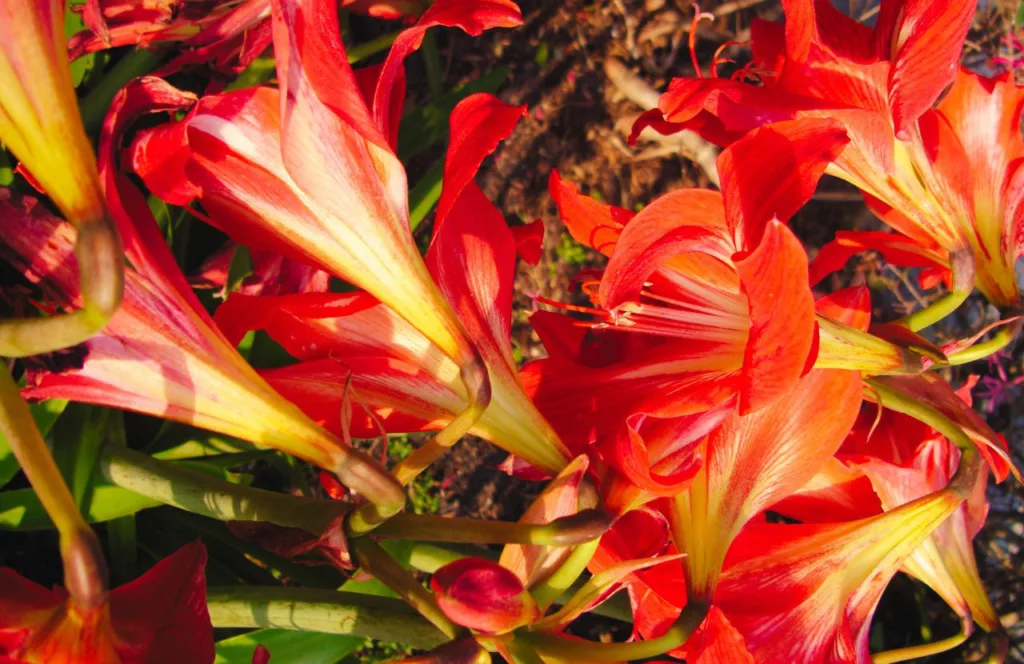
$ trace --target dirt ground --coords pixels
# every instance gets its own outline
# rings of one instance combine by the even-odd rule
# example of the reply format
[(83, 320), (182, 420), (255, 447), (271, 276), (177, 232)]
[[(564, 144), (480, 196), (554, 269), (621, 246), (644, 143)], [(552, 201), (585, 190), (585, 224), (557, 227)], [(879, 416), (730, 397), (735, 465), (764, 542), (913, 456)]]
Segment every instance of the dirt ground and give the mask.
[[(445, 86), (450, 88), (481, 74), (481, 68), (507, 67), (509, 76), (499, 95), (507, 102), (528, 105), (528, 115), (483, 170), (478, 182), (508, 217), (528, 221), (543, 219), (546, 230), (543, 260), (535, 267), (522, 265), (517, 284), (519, 318), (514, 321), (513, 339), (527, 359), (543, 353), (524, 316), (533, 307), (528, 293), (571, 301), (573, 277), (582, 269), (602, 264), (597, 254), (574, 243), (562, 227), (547, 191), (547, 180), (553, 168), (601, 201), (637, 210), (662, 193), (678, 188), (711, 185), (707, 172), (672, 142), (644, 143), (632, 148), (625, 140), (633, 120), (643, 109), (637, 102), (664, 88), (674, 75), (693, 75), (688, 43), (692, 12), (689, 0), (566, 0), (557, 3), (540, 0), (521, 0), (526, 25), (518, 30), (492, 33), (478, 39), (448, 34), (441, 43), (441, 56), (446, 59)], [(1010, 480), (989, 490), (991, 509), (987, 524), (976, 540), (979, 567), (1011, 641), (1008, 661), (1024, 662), (1024, 556), (1024, 488)], [(534, 486), (493, 471), (505, 454), (484, 442), (464, 441), (435, 471), (443, 479), (441, 513), (515, 519), (534, 493)], [(957, 624), (939, 598), (908, 578), (897, 578), (883, 600), (876, 622), (914, 642), (929, 628), (935, 639), (954, 634)], [(880, 227), (848, 185), (826, 178), (815, 199), (791, 223), (812, 253), (838, 229)], [(697, 28), (698, 56), (705, 67), (720, 44), (748, 39), (751, 18), (781, 19), (779, 0), (739, 0), (702, 3), (701, 8), (718, 16)], [(834, 286), (867, 282), (888, 292), (886, 306), (929, 296), (914, 289), (908, 275), (869, 255), (847, 268)], [(965, 52), (968, 63), (982, 63), (1000, 49), (1000, 38), (1010, 30), (1017, 2), (983, 3)], [(979, 407), (1009, 442), (1018, 464), (1024, 463), (1024, 399), (1019, 388), (1002, 399), (980, 398)], [(1020, 376), (1022, 360), (1019, 346), (993, 363), (981, 362), (961, 368), (952, 378), (956, 385), (974, 372), (995, 380)], [(933, 662), (984, 662), (991, 644), (987, 636), (975, 635), (967, 647), (927, 660)], [(980, 300), (966, 305), (954, 324), (939, 334), (961, 336), (991, 314)], [(850, 0), (857, 15), (872, 13), (869, 3)], [(733, 45), (724, 54), (743, 62), (745, 48)], [(614, 626), (597, 624), (592, 630), (620, 638)]]

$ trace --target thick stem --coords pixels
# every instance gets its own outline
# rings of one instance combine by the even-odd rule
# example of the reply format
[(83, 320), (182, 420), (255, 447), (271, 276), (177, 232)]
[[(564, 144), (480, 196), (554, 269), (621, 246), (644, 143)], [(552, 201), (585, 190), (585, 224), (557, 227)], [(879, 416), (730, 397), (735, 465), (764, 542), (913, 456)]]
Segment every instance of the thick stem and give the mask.
[(1021, 328), (1021, 322), (1017, 321), (1000, 328), (991, 338), (973, 345), (961, 351), (947, 355), (948, 363), (951, 366), (961, 365), (986, 358), (1008, 346), (1014, 339)]
[(124, 448), (106, 447), (99, 460), (100, 470), (107, 479), (116, 485), (152, 499), (197, 514), (225, 521), (259, 521), (272, 523), (280, 526), (299, 528), (319, 536), (329, 524), (347, 509), (347, 503), (293, 496), (235, 484)]
[(5, 362), (0, 361), (0, 428), (34, 491), (59, 532), (61, 553), (65, 571), (65, 585), (73, 601), (83, 608), (95, 607), (105, 601), (108, 573), (96, 535), (84, 519), (27, 407)]
[(600, 543), (599, 538), (585, 544), (575, 547), (565, 561), (548, 577), (531, 588), (531, 593), (543, 613), (555, 600), (561, 596), (577, 581), (596, 551)]
[(302, 588), (276, 587), (233, 586), (229, 587), (210, 587), (207, 591), (207, 604), (214, 627), (222, 628), (274, 628), (350, 635), (379, 640), (400, 642), (417, 648), (430, 649), (445, 643), (449, 638), (424, 619), (416, 614), (401, 600), (354, 593)]
[(611, 517), (602, 510), (591, 509), (544, 524), (531, 524), (428, 515), (398, 514), (374, 530), (375, 536), (422, 541), (486, 544), (523, 544), (567, 546), (598, 539), (610, 527)]
[(905, 316), (893, 322), (904, 326), (916, 332), (933, 325), (952, 313), (965, 301), (972, 291), (974, 286), (974, 257), (969, 249), (950, 254), (950, 266), (952, 287), (951, 291), (926, 307)]
[(542, 656), (559, 657), (573, 661), (600, 662), (610, 662), (631, 661), (660, 656), (685, 644), (689, 638), (704, 620), (710, 607), (705, 603), (691, 600), (684, 608), (679, 618), (662, 636), (648, 640), (625, 643), (602, 643), (572, 639), (557, 634), (522, 632), (515, 637), (527, 643)]
[(372, 539), (364, 537), (352, 540), (352, 555), (358, 565), (392, 590), (450, 639), (456, 639), (463, 630), (451, 622), (440, 609), (433, 594), (425, 588), (406, 570)]
[(105, 326), (120, 304), (124, 285), (124, 261), (122, 245), (116, 226), (109, 218), (80, 223), (77, 228), (76, 255), (78, 260), (83, 306), (74, 312), (41, 318), (0, 321), (0, 356), (21, 357), (50, 352), (82, 343)]

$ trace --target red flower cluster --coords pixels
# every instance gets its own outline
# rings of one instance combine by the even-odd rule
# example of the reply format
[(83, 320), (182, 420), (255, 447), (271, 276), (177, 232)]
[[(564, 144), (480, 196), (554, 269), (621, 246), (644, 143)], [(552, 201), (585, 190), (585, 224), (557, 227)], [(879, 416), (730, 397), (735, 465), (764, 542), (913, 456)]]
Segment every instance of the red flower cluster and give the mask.
[[(337, 477), (352, 503), (323, 533), (299, 533), (300, 540), (340, 539), (366, 573), (378, 573), (359, 538), (423, 533), (432, 522), (400, 521), (406, 484), (466, 433), (509, 451), (505, 471), (547, 483), (517, 524), (503, 524), (501, 558), (465, 557), (433, 570), (429, 592), (386, 571), (377, 575), (450, 638), (438, 651), (408, 661), (484, 661), (495, 651), (511, 662), (586, 662), (678, 657), (692, 663), (870, 663), (869, 629), (882, 592), (900, 570), (931, 586), (961, 619), (962, 635), (1000, 629), (979, 577), (971, 541), (985, 522), (985, 482), (1017, 474), (1004, 441), (971, 407), (970, 383), (956, 391), (934, 370), (975, 359), (1013, 342), (1021, 299), (1013, 266), (1024, 252), (1022, 100), (1008, 73), (990, 80), (958, 66), (976, 3), (885, 0), (871, 29), (838, 12), (828, 0), (784, 0), (786, 23), (754, 23), (751, 63), (733, 78), (678, 78), (635, 129), (691, 130), (724, 147), (717, 162), (722, 189), (669, 191), (636, 213), (599, 203), (553, 172), (549, 192), (570, 235), (609, 259), (583, 286), (588, 307), (540, 299), (531, 319), (548, 355), (518, 368), (510, 337), (516, 256), (537, 257), (537, 227), (510, 227), (473, 178), (527, 111), (484, 93), (466, 96), (451, 110), (442, 188), (425, 257), (410, 232), (409, 185), (397, 142), (407, 82), (405, 64), (431, 27), (446, 26), (473, 35), (523, 22), (512, 0), (253, 0), (221, 2), (89, 0), (81, 9), (88, 29), (70, 39), (71, 56), (124, 45), (178, 44), (179, 52), (153, 75), (135, 79), (117, 93), (103, 126), (96, 163), (81, 135), (62, 142), (102, 195), (60, 170), (60, 160), (40, 152), (39, 92), (28, 78), (37, 69), (64, 86), (64, 59), (41, 65), (5, 45), (0, 49), (0, 135), (68, 221), (27, 195), (0, 189), (0, 254), (44, 294), (44, 312), (88, 307), (89, 247), (75, 249), (77, 211), (110, 216), (124, 244), (124, 300), (103, 329), (82, 343), (73, 363), (26, 362), (25, 398), (69, 400), (128, 410), (208, 429), (295, 456)], [(211, 662), (214, 653), (202, 571), (206, 553), (196, 543), (91, 605), (38, 587), (7, 569), (0, 587), (0, 662)], [(872, 249), (952, 291), (932, 307), (881, 324), (864, 286), (824, 294), (814, 288), (855, 253)], [(159, 201), (182, 208), (252, 250), (253, 277), (238, 291), (228, 283), (234, 249), (216, 256), (190, 285), (164, 240), (138, 181)], [(868, 207), (898, 232), (841, 232), (812, 258), (787, 224), (829, 173), (861, 189)], [(353, 69), (340, 34), (339, 8), (380, 18), (406, 18), (382, 63)], [(164, 77), (197, 62), (237, 75), (272, 45), (277, 83), (232, 90), (211, 83), (202, 96), (173, 87)], [(979, 335), (940, 347), (917, 333), (954, 310), (975, 288), (1009, 315)], [(629, 596), (634, 630), (630, 643), (592, 643), (566, 634), (566, 626), (622, 589)], [(353, 439), (431, 431), (429, 440), (392, 469), (355, 447)], [(29, 22), (18, 0), (0, 0), (0, 36), (31, 27), (42, 41), (63, 7), (55, 0)], [(253, 330), (268, 334), (295, 362), (257, 371), (235, 348)], [(218, 286), (226, 299), (211, 316), (191, 288)], [(465, 531), (455, 524), (450, 541), (483, 541)], [(76, 115), (73, 102), (61, 99), (61, 123)], [(1, 350), (22, 342), (0, 327)]]

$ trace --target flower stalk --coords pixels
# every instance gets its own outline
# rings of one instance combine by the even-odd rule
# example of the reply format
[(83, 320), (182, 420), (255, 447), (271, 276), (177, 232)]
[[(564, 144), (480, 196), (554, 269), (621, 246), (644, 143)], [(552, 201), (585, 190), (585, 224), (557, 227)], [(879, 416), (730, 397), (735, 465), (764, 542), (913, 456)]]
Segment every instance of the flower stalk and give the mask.
[(356, 593), (317, 589), (281, 587), (232, 586), (208, 588), (207, 604), (214, 627), (224, 628), (273, 628), (350, 635), (387, 641), (397, 641), (417, 648), (430, 649), (450, 640), (432, 624), (416, 614), (401, 600)]
[(73, 602), (82, 609), (93, 609), (106, 601), (108, 573), (96, 535), (83, 518), (25, 403), (21, 398), (18, 388), (5, 363), (0, 362), (0, 427), (33, 489), (58, 530), (65, 575), (65, 585)]

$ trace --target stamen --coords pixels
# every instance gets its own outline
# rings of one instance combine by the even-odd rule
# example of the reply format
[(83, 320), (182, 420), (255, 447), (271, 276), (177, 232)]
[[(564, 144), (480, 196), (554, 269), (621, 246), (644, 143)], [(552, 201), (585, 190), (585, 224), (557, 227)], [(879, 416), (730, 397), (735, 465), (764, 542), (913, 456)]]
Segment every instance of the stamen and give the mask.
[(697, 30), (701, 20), (706, 19), (712, 22), (717, 18), (714, 14), (700, 11), (699, 4), (695, 1), (692, 5), (694, 12), (694, 16), (692, 20), (688, 41), (692, 65), (698, 78), (705, 78), (700, 67), (696, 51)]
[(722, 54), (729, 46), (742, 46), (741, 42), (734, 40), (729, 40), (721, 45), (714, 53), (710, 69), (713, 78), (719, 78), (717, 71), (717, 67), (721, 64), (726, 63), (736, 63), (732, 59), (723, 57)]

